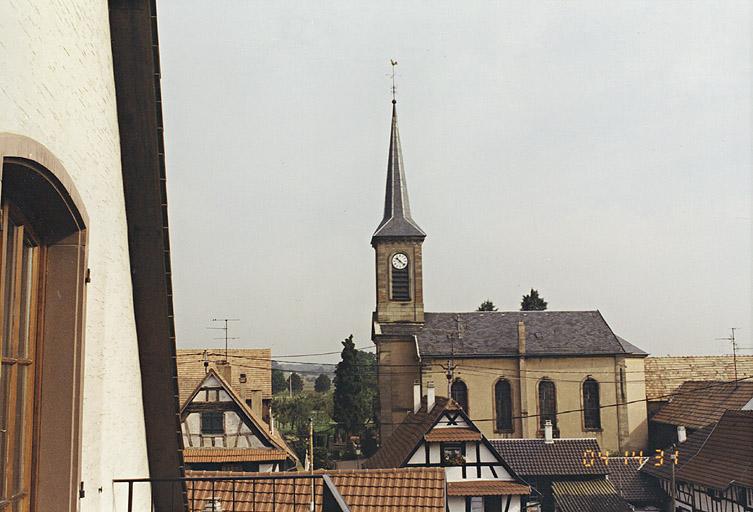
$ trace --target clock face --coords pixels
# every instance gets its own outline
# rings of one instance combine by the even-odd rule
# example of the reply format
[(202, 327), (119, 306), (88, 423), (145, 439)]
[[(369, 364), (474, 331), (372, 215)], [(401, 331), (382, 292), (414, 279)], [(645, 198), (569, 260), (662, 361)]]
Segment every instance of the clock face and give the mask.
[(401, 253), (396, 253), (392, 258), (392, 265), (395, 269), (400, 270), (405, 269), (408, 263), (408, 258), (405, 254)]

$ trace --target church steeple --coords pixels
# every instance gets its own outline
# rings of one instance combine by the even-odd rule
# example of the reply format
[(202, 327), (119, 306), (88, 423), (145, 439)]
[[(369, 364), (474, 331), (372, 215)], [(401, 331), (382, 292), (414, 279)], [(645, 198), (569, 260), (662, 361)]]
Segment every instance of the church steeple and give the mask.
[(397, 121), (396, 102), (393, 98), (392, 121), (383, 219), (372, 236), (371, 242), (376, 254), (376, 319), (380, 322), (406, 322), (419, 323), (424, 321), (423, 287), (422, 278), (422, 244), (426, 236), (424, 232), (411, 217)]
[(380, 239), (409, 238), (423, 239), (427, 236), (412, 218), (408, 196), (397, 119), (396, 102), (393, 98), (392, 120), (387, 172), (387, 178), (383, 219), (374, 233), (372, 239), (372, 245)]

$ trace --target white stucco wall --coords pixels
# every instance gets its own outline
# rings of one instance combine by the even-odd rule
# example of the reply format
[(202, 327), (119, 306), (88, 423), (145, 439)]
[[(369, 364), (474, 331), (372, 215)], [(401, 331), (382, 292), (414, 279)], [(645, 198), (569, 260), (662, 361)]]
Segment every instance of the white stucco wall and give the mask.
[[(60, 160), (75, 184), (89, 216), (89, 264), (92, 280), (87, 289), (84, 378), (82, 478), (87, 496), (79, 502), (81, 511), (114, 510), (112, 478), (148, 476), (148, 470), (137, 346), (134, 322), (113, 76), (107, 2), (103, 0), (25, 0), (0, 2), (0, 131), (24, 135), (44, 145)], [(148, 510), (148, 506), (137, 503), (136, 510)]]
[[(448, 508), (449, 512), (466, 512), (465, 497), (456, 497), (452, 496), (447, 498)], [(520, 503), (521, 501), (519, 496), (512, 496), (510, 499), (510, 505), (507, 512), (521, 512), (521, 508)], [(506, 497), (502, 500), (502, 506), (500, 512), (505, 511)], [(479, 512), (483, 512), (483, 508), (478, 508)]]

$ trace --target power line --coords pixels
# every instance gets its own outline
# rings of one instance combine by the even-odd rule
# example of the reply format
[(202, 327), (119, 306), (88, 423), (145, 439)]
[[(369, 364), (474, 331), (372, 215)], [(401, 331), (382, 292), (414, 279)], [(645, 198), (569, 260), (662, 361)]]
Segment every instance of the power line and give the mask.
[[(741, 382), (753, 379), (753, 376), (749, 376), (729, 381), (719, 382), (684, 392), (678, 392), (661, 395), (650, 400), (655, 400), (693, 393), (694, 394), (702, 390), (729, 384), (731, 382)], [(638, 399), (622, 402), (604, 405), (600, 405), (598, 409), (603, 409), (615, 407), (622, 405), (628, 405), (638, 403), (649, 402), (648, 398)], [(557, 411), (556, 415), (566, 414), (579, 412), (583, 412), (586, 408), (579, 408), (562, 411)], [(513, 419), (517, 419), (536, 418), (541, 416), (541, 414), (528, 414), (524, 415), (513, 416)], [(470, 417), (473, 422), (477, 422), (496, 421), (496, 418), (480, 418), (478, 419)], [(381, 422), (382, 424), (393, 425), (398, 425), (402, 423), (390, 422)]]

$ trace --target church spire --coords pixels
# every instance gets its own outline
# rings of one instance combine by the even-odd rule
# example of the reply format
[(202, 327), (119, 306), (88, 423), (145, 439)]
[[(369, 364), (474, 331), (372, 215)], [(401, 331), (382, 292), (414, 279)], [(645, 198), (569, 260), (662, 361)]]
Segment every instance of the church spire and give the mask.
[(403, 164), (402, 153), (397, 121), (396, 100), (393, 99), (392, 119), (384, 210), (384, 216), (372, 237), (372, 245), (377, 239), (396, 238), (416, 238), (423, 239), (426, 235), (423, 231), (411, 217), (410, 207)]

